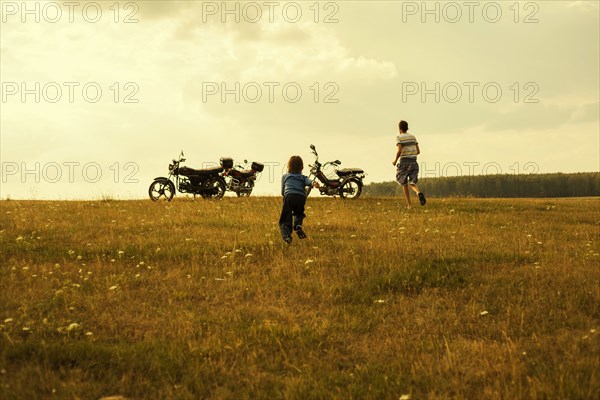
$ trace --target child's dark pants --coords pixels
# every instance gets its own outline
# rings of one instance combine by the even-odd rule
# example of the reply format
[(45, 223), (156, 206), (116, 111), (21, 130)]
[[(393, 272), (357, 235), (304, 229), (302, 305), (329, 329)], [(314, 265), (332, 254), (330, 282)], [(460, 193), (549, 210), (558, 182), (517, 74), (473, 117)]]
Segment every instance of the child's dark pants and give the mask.
[(305, 216), (304, 211), (306, 200), (306, 196), (292, 193), (285, 196), (283, 200), (283, 206), (279, 222), (281, 233), (283, 238), (290, 237), (292, 233), (293, 227), (301, 225)]

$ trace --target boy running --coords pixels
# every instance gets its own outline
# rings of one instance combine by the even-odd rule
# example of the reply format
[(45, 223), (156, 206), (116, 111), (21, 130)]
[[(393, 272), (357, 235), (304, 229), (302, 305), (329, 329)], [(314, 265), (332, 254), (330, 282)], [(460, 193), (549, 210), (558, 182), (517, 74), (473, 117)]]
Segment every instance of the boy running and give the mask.
[[(408, 186), (416, 193), (422, 206), (426, 204), (426, 200), (424, 195), (419, 189), (417, 185), (419, 168), (417, 161), (417, 157), (420, 153), (420, 149), (415, 136), (411, 134), (407, 133), (408, 129), (408, 123), (402, 120), (399, 124), (399, 129), (400, 133), (397, 137), (397, 152), (392, 165), (397, 166), (396, 179), (398, 183), (402, 186), (407, 202), (407, 208), (411, 210), (411, 205), (410, 192)], [(398, 158), (401, 161), (398, 163)]]

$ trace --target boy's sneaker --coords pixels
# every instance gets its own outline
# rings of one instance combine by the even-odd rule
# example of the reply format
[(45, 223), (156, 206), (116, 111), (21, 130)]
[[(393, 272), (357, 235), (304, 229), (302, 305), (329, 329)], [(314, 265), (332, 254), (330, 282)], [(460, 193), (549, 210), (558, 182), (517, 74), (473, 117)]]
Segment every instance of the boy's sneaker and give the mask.
[(294, 229), (296, 232), (299, 238), (299, 239), (303, 239), (307, 238), (307, 236), (304, 231), (303, 232), (302, 226), (299, 225), (294, 228)]
[(292, 242), (292, 237), (288, 236), (287, 236), (283, 238), (284, 242), (288, 244), (291, 244)]
[(426, 204), (426, 199), (423, 193), (421, 191), (418, 195), (420, 203), (422, 206)]

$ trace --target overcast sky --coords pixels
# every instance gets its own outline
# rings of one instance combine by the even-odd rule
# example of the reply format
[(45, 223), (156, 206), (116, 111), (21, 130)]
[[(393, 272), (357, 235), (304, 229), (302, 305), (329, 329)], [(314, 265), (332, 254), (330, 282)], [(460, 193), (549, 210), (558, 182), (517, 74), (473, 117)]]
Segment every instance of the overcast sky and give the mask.
[(153, 178), (166, 175), (168, 163), (183, 149), (189, 167), (201, 167), (224, 156), (265, 162), (268, 166), (256, 186), (256, 194), (278, 194), (283, 167), (290, 155), (299, 154), (308, 165), (313, 159), (308, 146), (315, 143), (323, 161), (340, 159), (343, 167), (362, 167), (367, 173), (366, 183), (394, 180), (393, 162), (398, 121), (405, 118), (421, 146), (421, 176), (509, 173), (600, 171), (599, 83), (599, 1), (417, 2), (385, 1), (231, 2), (122, 1), (118, 10), (111, 1), (69, 3), (36, 1), (2, 1), (0, 30), (2, 98), (0, 119), (2, 176), (1, 197), (34, 199), (117, 198), (144, 198)]

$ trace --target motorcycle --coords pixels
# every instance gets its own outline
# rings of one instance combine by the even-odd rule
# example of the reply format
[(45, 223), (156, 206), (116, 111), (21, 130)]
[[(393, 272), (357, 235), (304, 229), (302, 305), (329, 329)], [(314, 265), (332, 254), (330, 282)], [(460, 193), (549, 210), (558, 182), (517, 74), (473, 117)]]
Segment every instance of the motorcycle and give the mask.
[[(332, 161), (321, 164), (318, 158), (318, 154), (314, 145), (310, 144), (310, 148), (315, 156), (315, 160), (314, 164), (310, 165), (310, 173), (309, 178), (314, 179), (318, 179), (322, 184), (319, 189), (321, 195), (335, 196), (338, 195), (343, 199), (356, 199), (361, 195), (363, 184), (363, 180), (365, 176), (363, 169), (353, 168), (337, 169), (342, 162), (338, 160)], [(328, 177), (323, 171), (332, 165), (338, 178)], [(307, 196), (310, 192), (312, 187), (307, 187)]]
[(186, 161), (182, 150), (178, 160), (173, 159), (172, 163), (168, 165), (168, 177), (156, 177), (149, 188), (149, 196), (152, 201), (158, 201), (163, 198), (168, 201), (171, 201), (176, 192), (193, 194), (194, 196), (199, 195), (205, 198), (222, 198), (225, 192), (225, 182), (222, 176), (223, 166), (214, 168), (200, 169), (194, 169), (184, 166), (179, 165)]
[[(264, 168), (264, 164), (257, 162), (252, 162), (249, 169), (247, 167), (248, 160), (244, 160), (245, 167), (239, 164), (229, 168), (226, 168), (223, 174), (226, 181), (226, 190), (234, 192), (239, 197), (246, 197), (250, 196), (256, 181), (258, 173), (262, 172)], [(233, 165), (233, 160), (230, 158), (221, 158), (221, 165)]]

